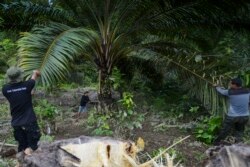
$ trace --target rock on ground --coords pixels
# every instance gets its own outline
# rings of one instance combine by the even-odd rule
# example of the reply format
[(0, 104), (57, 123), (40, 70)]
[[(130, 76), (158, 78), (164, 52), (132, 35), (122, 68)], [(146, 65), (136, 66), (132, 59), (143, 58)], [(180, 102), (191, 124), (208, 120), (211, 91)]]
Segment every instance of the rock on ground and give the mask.
[(207, 163), (206, 167), (250, 167), (250, 147), (249, 145), (241, 144), (236, 144), (238, 145), (224, 146), (218, 146), (208, 149), (206, 152), (209, 158), (208, 165)]

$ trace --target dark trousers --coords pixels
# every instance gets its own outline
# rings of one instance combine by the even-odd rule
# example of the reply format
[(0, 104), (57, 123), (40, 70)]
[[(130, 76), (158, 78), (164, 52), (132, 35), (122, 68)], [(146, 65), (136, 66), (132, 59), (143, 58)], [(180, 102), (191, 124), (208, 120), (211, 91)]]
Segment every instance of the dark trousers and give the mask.
[(34, 122), (29, 124), (21, 126), (13, 126), (14, 130), (14, 137), (17, 142), (18, 140), (18, 152), (20, 152), (24, 150), (29, 147), (33, 150), (36, 150), (38, 147), (38, 142), (41, 136), (39, 127), (38, 126), (37, 122)]
[(218, 136), (215, 140), (214, 143), (217, 144), (222, 140), (223, 140), (228, 136), (226, 135), (230, 134), (231, 130), (234, 129), (234, 131), (233, 135), (236, 139), (236, 142), (238, 142), (242, 141), (243, 133), (244, 135), (245, 125), (247, 124), (249, 117), (250, 116), (244, 116), (236, 117), (226, 116), (226, 117), (223, 123), (222, 128)]

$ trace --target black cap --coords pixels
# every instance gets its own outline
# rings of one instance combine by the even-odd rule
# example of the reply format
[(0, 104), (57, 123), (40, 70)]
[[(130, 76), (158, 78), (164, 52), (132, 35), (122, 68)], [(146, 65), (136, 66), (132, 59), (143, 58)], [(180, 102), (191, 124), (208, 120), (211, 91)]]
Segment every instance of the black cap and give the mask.
[(231, 79), (231, 84), (233, 84), (239, 87), (243, 86), (242, 85), (242, 80), (239, 78), (233, 78), (235, 79)]

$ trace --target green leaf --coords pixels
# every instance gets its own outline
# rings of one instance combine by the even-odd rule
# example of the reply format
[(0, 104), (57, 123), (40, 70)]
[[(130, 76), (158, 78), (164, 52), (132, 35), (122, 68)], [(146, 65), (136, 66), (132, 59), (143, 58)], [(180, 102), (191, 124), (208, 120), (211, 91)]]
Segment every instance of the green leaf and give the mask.
[(133, 114), (133, 110), (128, 110), (128, 112), (127, 110), (128, 114), (132, 115)]
[(203, 133), (204, 131), (205, 130), (200, 130), (202, 129), (198, 130), (198, 133)]
[(32, 73), (33, 70), (38, 69), (41, 71), (41, 80), (44, 85), (51, 85), (51, 84), (61, 80), (65, 77), (68, 72), (69, 68), (69, 62), (73, 60), (75, 56), (85, 52), (87, 45), (93, 40), (89, 37), (95, 37), (96, 33), (85, 28), (72, 28), (68, 26), (62, 24), (56, 23), (52, 23), (45, 27), (35, 27), (31, 32), (22, 34), (22, 38), (18, 42), (19, 49), (18, 52), (19, 58), (20, 56), (19, 66), (24, 69), (26, 76), (29, 77)]

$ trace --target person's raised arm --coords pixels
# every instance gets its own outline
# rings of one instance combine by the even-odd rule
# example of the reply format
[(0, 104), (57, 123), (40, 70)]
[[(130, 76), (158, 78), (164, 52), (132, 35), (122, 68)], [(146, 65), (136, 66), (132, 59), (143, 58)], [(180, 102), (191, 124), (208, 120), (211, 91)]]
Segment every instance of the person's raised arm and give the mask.
[(41, 74), (39, 70), (34, 70), (32, 75), (31, 79), (36, 80)]
[[(37, 79), (41, 74), (39, 70), (34, 70), (31, 78), (33, 80), (37, 80)], [(35, 89), (32, 89), (31, 91), (31, 95), (34, 95), (35, 91)]]
[(216, 86), (216, 90), (221, 94), (225, 96), (229, 96), (228, 89), (226, 89), (222, 87)]

